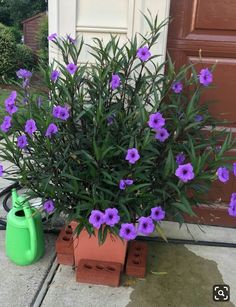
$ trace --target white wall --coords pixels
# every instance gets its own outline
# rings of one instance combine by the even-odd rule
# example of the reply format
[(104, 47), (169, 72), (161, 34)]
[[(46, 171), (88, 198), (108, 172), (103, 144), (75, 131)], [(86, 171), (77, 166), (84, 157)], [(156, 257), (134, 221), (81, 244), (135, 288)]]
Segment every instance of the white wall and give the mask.
[[(169, 16), (169, 10), (170, 0), (86, 0), (48, 0), (49, 8), (48, 12), (49, 18), (49, 33), (56, 33), (61, 36), (68, 34), (74, 37), (79, 34), (83, 35), (86, 42), (91, 42), (93, 37), (103, 38), (104, 41), (109, 38), (111, 32), (121, 36), (121, 43), (132, 37), (135, 32), (139, 32), (145, 34), (147, 30), (147, 26), (141, 13), (147, 14), (149, 9), (154, 17), (157, 13), (158, 14), (160, 22)], [(167, 36), (167, 27), (163, 32), (159, 42), (153, 51), (153, 52), (163, 55), (159, 60), (161, 62), (165, 59)], [(54, 58), (58, 58), (57, 50), (51, 44), (49, 49), (50, 55), (50, 61)], [(84, 51), (81, 60), (83, 62), (90, 60), (88, 52)]]

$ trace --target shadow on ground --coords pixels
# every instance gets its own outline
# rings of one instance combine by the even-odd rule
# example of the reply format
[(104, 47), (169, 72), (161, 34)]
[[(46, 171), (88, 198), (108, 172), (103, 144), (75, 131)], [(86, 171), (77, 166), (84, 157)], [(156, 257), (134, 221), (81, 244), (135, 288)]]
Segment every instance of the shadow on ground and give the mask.
[[(131, 301), (127, 307), (174, 307), (208, 307), (221, 305), (221, 303), (217, 303), (213, 301), (212, 289), (214, 284), (225, 284), (215, 262), (197, 256), (182, 245), (149, 243), (148, 273), (145, 279), (138, 279), (124, 278), (122, 282), (124, 286), (132, 286), (134, 289), (130, 297)], [(224, 307), (235, 306), (234, 304), (225, 302)]]

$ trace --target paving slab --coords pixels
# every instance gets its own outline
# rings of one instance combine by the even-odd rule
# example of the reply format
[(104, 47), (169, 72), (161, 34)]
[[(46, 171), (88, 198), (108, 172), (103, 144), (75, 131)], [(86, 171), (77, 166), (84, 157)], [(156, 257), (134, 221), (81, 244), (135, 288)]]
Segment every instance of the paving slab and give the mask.
[(5, 231), (0, 231), (0, 299), (0, 307), (30, 307), (34, 299), (42, 285), (53, 262), (55, 257), (54, 247), (56, 236), (52, 234), (45, 234), (46, 247), (46, 251), (44, 257), (39, 261), (33, 265), (21, 267), (14, 264), (9, 261), (5, 254)]
[(236, 254), (236, 249), (231, 248), (200, 246), (188, 246), (172, 244), (149, 242), (149, 248), (147, 274), (144, 279), (139, 279), (128, 277), (123, 277), (119, 288), (76, 283), (74, 270), (70, 267), (66, 266), (60, 266), (55, 275), (41, 306), (44, 307), (63, 307), (67, 306), (74, 307), (152, 307), (212, 307), (219, 306), (213, 300), (212, 287), (216, 284), (229, 284), (231, 287), (231, 302), (225, 302), (223, 306), (228, 307), (236, 306), (236, 268), (235, 264)]

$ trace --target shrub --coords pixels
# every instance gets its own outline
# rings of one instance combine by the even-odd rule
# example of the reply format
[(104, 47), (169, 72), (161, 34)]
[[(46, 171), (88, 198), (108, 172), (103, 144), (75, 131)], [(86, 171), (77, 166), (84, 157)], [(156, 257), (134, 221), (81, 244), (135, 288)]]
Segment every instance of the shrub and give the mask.
[(23, 44), (17, 44), (16, 47), (16, 55), (15, 53), (16, 63), (15, 70), (17, 70), (23, 67), (30, 70), (32, 69), (35, 63), (34, 55), (32, 49), (27, 46)]
[(41, 64), (46, 65), (48, 64), (48, 59), (49, 61), (48, 54), (48, 38), (47, 40), (48, 34), (48, 18), (46, 15), (42, 20), (39, 26), (39, 30), (37, 34), (37, 38), (39, 43), (39, 54), (38, 52), (39, 61)]
[(15, 38), (10, 28), (7, 27), (0, 23), (0, 76), (4, 78), (7, 77), (12, 77), (15, 72), (15, 61), (16, 43)]
[[(5, 174), (11, 177), (16, 174), (22, 186), (28, 188), (29, 198), (37, 196), (42, 197), (43, 207), (47, 212), (66, 213), (69, 221), (74, 220), (79, 222), (78, 233), (85, 228), (91, 235), (98, 228), (98, 238), (103, 243), (108, 232), (126, 239), (134, 239), (137, 234), (136, 223), (141, 234), (150, 234), (156, 227), (160, 232), (160, 221), (167, 217), (180, 223), (184, 222), (183, 213), (194, 215), (192, 207), (201, 203), (212, 182), (218, 178), (224, 182), (228, 180), (228, 172), (231, 167), (230, 158), (223, 154), (233, 147), (231, 132), (219, 131), (215, 128), (218, 123), (208, 111), (207, 104), (200, 104), (201, 95), (212, 83), (212, 69), (204, 68), (198, 75), (193, 66), (183, 67), (176, 74), (170, 59), (165, 63), (158, 63), (159, 56), (153, 53), (153, 46), (157, 43), (163, 24), (157, 25), (157, 18), (152, 23), (148, 20), (151, 30), (147, 36), (142, 38), (139, 44), (137, 36), (123, 46), (119, 46), (119, 38), (112, 37), (107, 44), (96, 38), (90, 52), (94, 58), (95, 63), (90, 65), (83, 64), (77, 65), (83, 45), (83, 39), (78, 39), (76, 45), (71, 37), (59, 38), (54, 34), (49, 37), (61, 52), (65, 63), (57, 63), (57, 68), (51, 66), (44, 71), (44, 78), (50, 92), (46, 95), (35, 96), (28, 87), (31, 73), (25, 70), (18, 71), (18, 76), (25, 82), (19, 84), (19, 93), (13, 92), (8, 100), (7, 111), (13, 117), (6, 117), (1, 125), (2, 135), (5, 139), (0, 157), (13, 163), (17, 168), (5, 170)], [(203, 129), (208, 125), (208, 137)], [(165, 76), (162, 68), (167, 64)]]
[(10, 27), (10, 29), (15, 38), (16, 43), (22, 43), (22, 38), (23, 34), (21, 30), (15, 26), (14, 27)]

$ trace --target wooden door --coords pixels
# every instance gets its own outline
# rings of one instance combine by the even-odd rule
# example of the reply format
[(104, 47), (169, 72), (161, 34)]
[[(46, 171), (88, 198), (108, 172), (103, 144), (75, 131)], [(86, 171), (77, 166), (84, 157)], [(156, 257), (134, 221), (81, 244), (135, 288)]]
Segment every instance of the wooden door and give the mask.
[[(192, 63), (197, 64), (197, 69), (205, 67), (209, 67), (217, 63), (214, 73), (214, 82), (216, 88), (208, 90), (204, 97), (204, 100), (214, 100), (218, 101), (209, 108), (215, 117), (227, 119), (230, 123), (228, 126), (236, 132), (236, 0), (171, 0), (170, 15), (172, 21), (169, 27), (168, 40), (167, 48), (177, 68), (184, 64)], [(232, 175), (230, 180), (227, 184), (219, 183), (214, 184), (212, 189), (209, 194), (209, 198), (212, 202), (212, 207), (203, 207), (197, 210), (201, 217), (201, 221), (209, 224), (236, 227), (236, 219), (228, 216), (227, 208), (230, 198), (232, 192), (236, 192), (236, 178)], [(228, 154), (235, 156), (236, 162), (236, 152), (233, 151)], [(201, 64), (199, 57), (199, 50), (201, 54)]]

